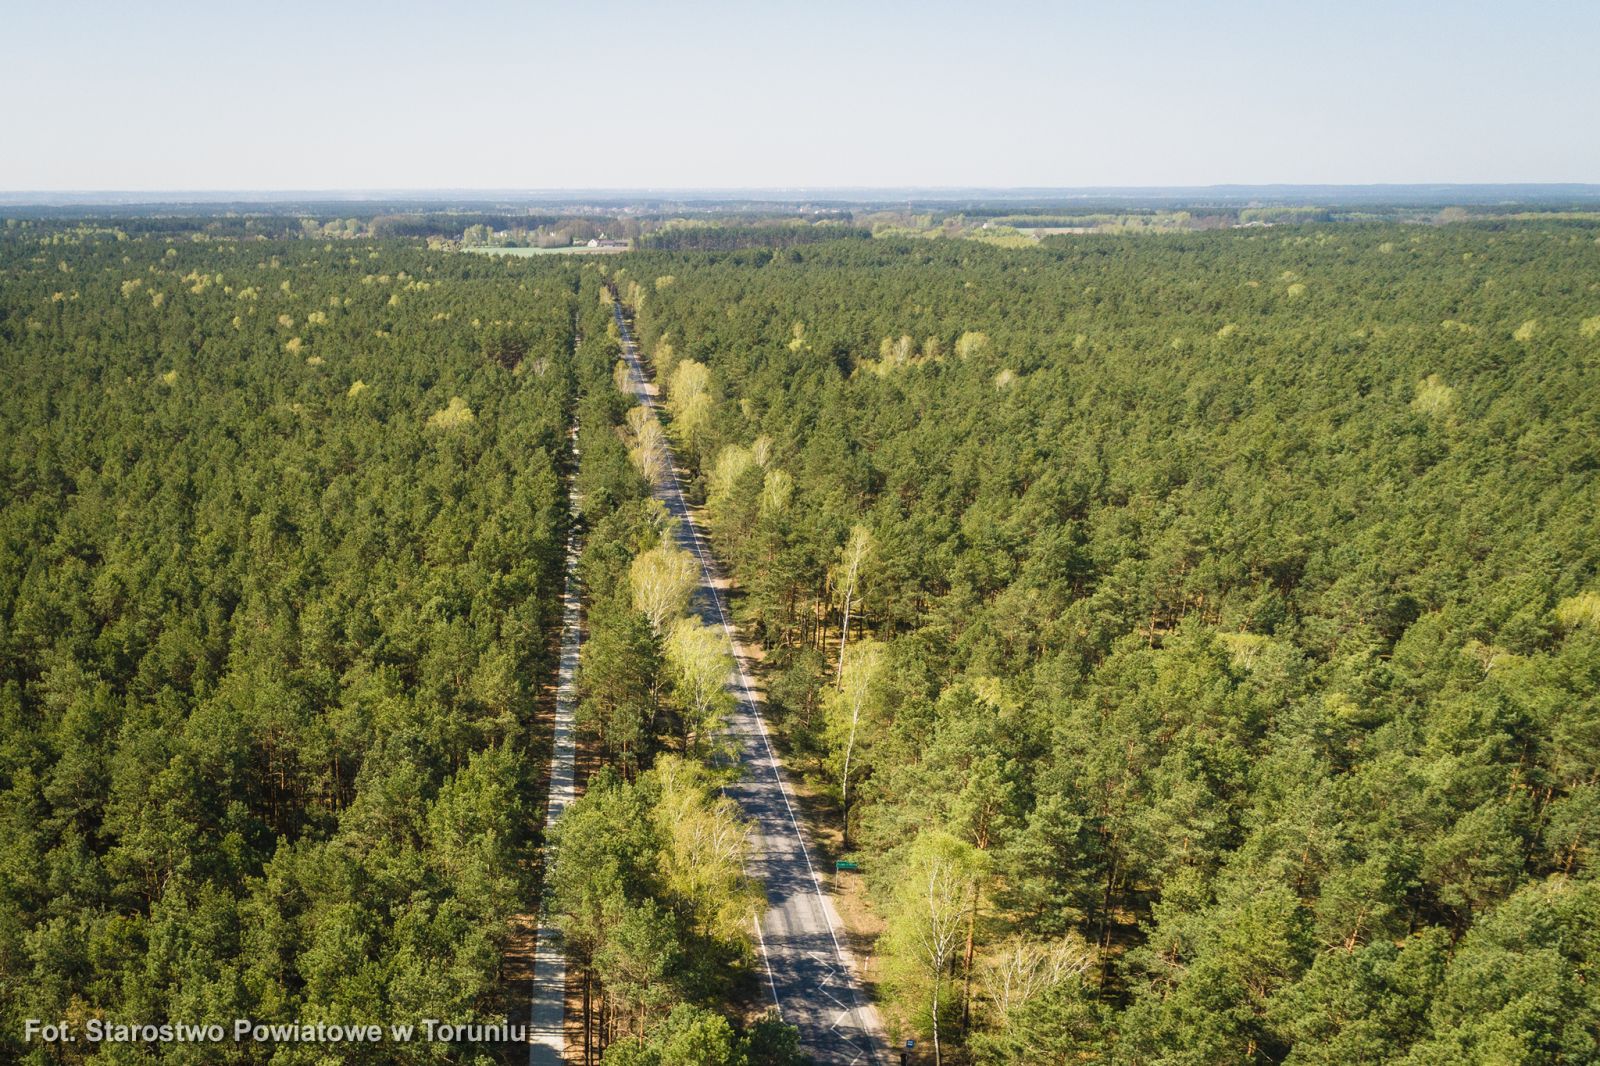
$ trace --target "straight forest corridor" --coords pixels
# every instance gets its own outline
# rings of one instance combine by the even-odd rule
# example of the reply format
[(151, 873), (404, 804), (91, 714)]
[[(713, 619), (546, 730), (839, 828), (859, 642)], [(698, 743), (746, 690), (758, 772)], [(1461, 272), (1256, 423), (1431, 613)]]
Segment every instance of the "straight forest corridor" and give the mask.
[[(733, 647), (735, 668), (731, 686), (736, 701), (726, 729), (737, 744), (740, 779), (726, 790), (753, 823), (751, 874), (763, 884), (769, 904), (756, 930), (770, 992), (783, 1020), (798, 1027), (803, 1048), (820, 1064), (861, 1064), (881, 1061), (877, 1042), (881, 1027), (876, 1010), (864, 999), (836, 931), (840, 923), (831, 899), (821, 886), (780, 764), (746, 675), (719, 582), (719, 570), (685, 501), (670, 452), (666, 474), (652, 488), (675, 520), (678, 545), (696, 558), (701, 574), (690, 609), (707, 624), (721, 628)], [(639, 403), (657, 411), (657, 389), (645, 368), (619, 304), (612, 305), (629, 371), (629, 385)]]
[[(566, 545), (562, 627), (544, 829), (546, 838), (564, 810), (575, 799), (575, 742), (576, 676), (582, 641), (582, 593), (578, 571), (581, 543), (577, 530), (580, 504), (574, 475), (568, 477), (569, 529)], [(545, 907), (541, 904), (529, 1012), (530, 1066), (556, 1066), (563, 1061), (566, 966), (560, 935)], [(577, 462), (577, 432), (575, 424), (570, 431), (573, 469)]]

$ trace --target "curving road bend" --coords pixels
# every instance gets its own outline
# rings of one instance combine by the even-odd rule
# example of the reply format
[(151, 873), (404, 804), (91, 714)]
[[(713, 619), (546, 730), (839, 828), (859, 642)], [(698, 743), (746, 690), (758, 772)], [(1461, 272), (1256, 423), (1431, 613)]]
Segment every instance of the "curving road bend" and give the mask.
[[(668, 472), (654, 487), (655, 494), (677, 520), (678, 543), (699, 561), (701, 577), (691, 608), (705, 623), (721, 627), (735, 650), (735, 672), (731, 684), (737, 702), (727, 730), (738, 741), (740, 780), (726, 789), (753, 823), (751, 873), (764, 883), (769, 906), (756, 927), (771, 994), (782, 1018), (798, 1028), (803, 1049), (819, 1064), (863, 1064), (880, 1062), (881, 1023), (874, 1008), (861, 993), (839, 938), (840, 921), (811, 857), (789, 789), (739, 655), (720, 583), (720, 571), (687, 506), (669, 451)], [(640, 403), (657, 410), (657, 390), (643, 364), (619, 304), (612, 304), (629, 372), (630, 387)]]

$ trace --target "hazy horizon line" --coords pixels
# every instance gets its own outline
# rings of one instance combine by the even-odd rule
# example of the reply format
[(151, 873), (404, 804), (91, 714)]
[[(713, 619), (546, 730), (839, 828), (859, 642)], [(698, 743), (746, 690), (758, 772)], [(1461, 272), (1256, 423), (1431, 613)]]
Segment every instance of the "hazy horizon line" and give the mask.
[(1435, 194), (1448, 193), (1571, 195), (1600, 197), (1600, 182), (1527, 181), (1513, 182), (1238, 182), (1201, 184), (1069, 185), (868, 185), (507, 187), (429, 186), (297, 188), (94, 188), (0, 190), (0, 202), (8, 206), (37, 206), (264, 202), (318, 199), (353, 203), (401, 199), (480, 199), (487, 198), (543, 200), (656, 198), (669, 199), (888, 201), (901, 199), (1040, 198), (1074, 198), (1200, 195), (1235, 197), (1254, 195), (1321, 195), (1343, 193)]

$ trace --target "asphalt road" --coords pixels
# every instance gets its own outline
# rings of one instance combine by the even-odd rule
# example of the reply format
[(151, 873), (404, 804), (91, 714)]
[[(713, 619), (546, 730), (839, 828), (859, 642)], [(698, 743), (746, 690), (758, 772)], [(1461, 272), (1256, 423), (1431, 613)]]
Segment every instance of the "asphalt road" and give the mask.
[[(753, 824), (750, 872), (764, 883), (768, 905), (757, 930), (769, 991), (784, 1020), (798, 1027), (803, 1048), (820, 1064), (861, 1064), (882, 1062), (874, 1035), (883, 1031), (875, 1010), (863, 996), (847, 962), (838, 915), (820, 881), (782, 767), (774, 751), (742, 661), (735, 654), (736, 670), (730, 684), (737, 704), (729, 723), (729, 733), (737, 739), (741, 779), (727, 790)], [(677, 541), (700, 561), (701, 579), (690, 608), (707, 623), (722, 628), (736, 650), (729, 613), (719, 584), (721, 573), (684, 499), (676, 473), (670, 473), (655, 486), (655, 494), (678, 521)], [(618, 305), (613, 305), (634, 392), (640, 402), (656, 408), (656, 392)]]

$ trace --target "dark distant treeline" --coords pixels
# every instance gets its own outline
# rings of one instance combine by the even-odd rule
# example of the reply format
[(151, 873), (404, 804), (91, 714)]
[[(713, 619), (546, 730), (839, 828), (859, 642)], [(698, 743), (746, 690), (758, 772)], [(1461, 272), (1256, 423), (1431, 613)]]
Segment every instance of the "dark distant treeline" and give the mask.
[(408, 237), (412, 238), (441, 237), (457, 238), (469, 227), (481, 226), (491, 230), (533, 229), (566, 221), (584, 221), (596, 225), (605, 225), (614, 221), (608, 216), (573, 216), (553, 214), (481, 213), (380, 214), (372, 218), (370, 225), (372, 235), (378, 237)]
[(660, 251), (727, 251), (752, 248), (780, 249), (845, 238), (871, 238), (871, 231), (863, 227), (854, 227), (836, 223), (779, 222), (768, 224), (698, 224), (674, 225), (638, 238), (635, 243), (637, 248)]
[(152, 213), (108, 213), (92, 216), (81, 216), (65, 221), (49, 217), (31, 217), (25, 213), (12, 213), (6, 220), (6, 229), (22, 235), (49, 236), (69, 231), (88, 232), (92, 230), (135, 236), (208, 237), (231, 239), (286, 239), (306, 235), (305, 216), (281, 214), (243, 215), (183, 215)]
[(531, 230), (568, 223), (606, 228), (616, 223), (614, 216), (587, 214), (537, 214), (513, 212), (468, 212), (464, 211), (398, 212), (388, 207), (356, 203), (311, 205), (304, 209), (255, 209), (191, 212), (168, 207), (163, 210), (107, 209), (92, 213), (78, 212), (63, 216), (60, 209), (1, 208), (13, 230), (26, 226), (40, 227), (41, 233), (87, 225), (120, 231), (128, 235), (205, 235), (218, 238), (371, 237), (382, 239), (438, 237), (455, 240), (474, 226), (490, 230)]

